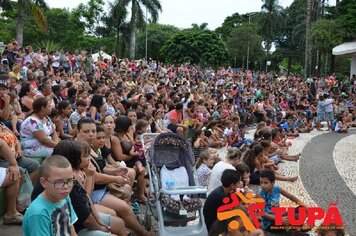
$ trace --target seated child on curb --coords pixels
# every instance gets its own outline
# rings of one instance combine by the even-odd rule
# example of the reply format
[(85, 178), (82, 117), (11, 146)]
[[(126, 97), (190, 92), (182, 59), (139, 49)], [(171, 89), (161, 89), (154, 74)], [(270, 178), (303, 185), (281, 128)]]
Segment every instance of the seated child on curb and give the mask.
[[(210, 231), (209, 232), (209, 236), (214, 236), (218, 235), (225, 236), (263, 236), (265, 235), (262, 229), (257, 229), (253, 231), (250, 232), (245, 229), (244, 230), (243, 223), (241, 217), (235, 216), (228, 219), (221, 221), (217, 220), (212, 226)], [(240, 227), (236, 229), (232, 229), (229, 227), (229, 223), (234, 220), (235, 220), (239, 222)], [(247, 211), (244, 207), (240, 206), (235, 209), (238, 209), (243, 211), (248, 215)]]
[(253, 193), (253, 189), (252, 191), (249, 187), (250, 179), (250, 169), (246, 164), (242, 163), (240, 163), (235, 167), (236, 171), (238, 171), (242, 177), (243, 187), (243, 188), (237, 189), (235, 190), (245, 193)]
[(210, 229), (213, 224), (217, 219), (217, 211), (220, 206), (224, 205), (223, 198), (230, 196), (230, 194), (236, 191), (236, 188), (242, 187), (241, 177), (239, 173), (235, 170), (227, 169), (223, 171), (221, 177), (221, 181), (222, 185), (214, 189), (208, 196), (204, 204), (203, 211), (205, 223), (208, 231), (210, 231)]
[(332, 123), (336, 122), (335, 123), (334, 131), (338, 133), (348, 133), (348, 128), (346, 124), (345, 126), (342, 122), (342, 116), (343, 118), (342, 114), (338, 114), (336, 117), (335, 121)]
[(208, 186), (208, 182), (212, 170), (210, 169), (213, 167), (214, 163), (214, 156), (210, 154), (210, 152), (206, 150), (199, 154), (199, 157), (196, 164), (197, 171), (197, 177), (199, 185), (202, 186), (206, 187)]
[(74, 182), (74, 173), (70, 163), (64, 156), (54, 155), (45, 159), (41, 167), (41, 175), (40, 182), (44, 189), (43, 193), (38, 196), (30, 205), (25, 214), (23, 222), (23, 231), (25, 236), (34, 235), (43, 235), (43, 236), (60, 234), (70, 236), (77, 235), (73, 225), (78, 219), (71, 202), (69, 195), (72, 189)]
[(136, 160), (135, 164), (140, 174), (141, 173), (144, 171), (147, 164), (145, 157), (143, 148), (141, 140), (141, 136), (143, 133), (139, 131), (138, 131), (134, 133), (134, 138), (135, 144), (131, 150), (130, 153), (130, 155), (137, 159)]
[[(256, 196), (264, 199), (266, 204), (264, 209), (262, 218), (263, 228), (267, 231), (274, 231), (273, 228), (275, 220), (275, 214), (271, 211), (272, 207), (279, 207), (281, 195), (289, 199), (293, 202), (298, 204), (299, 206), (304, 207), (305, 205), (295, 196), (280, 187), (275, 185), (275, 181), (276, 179), (275, 174), (272, 170), (266, 169), (260, 172), (260, 188), (257, 192)], [(283, 218), (283, 225), (288, 226), (288, 220), (285, 215)]]

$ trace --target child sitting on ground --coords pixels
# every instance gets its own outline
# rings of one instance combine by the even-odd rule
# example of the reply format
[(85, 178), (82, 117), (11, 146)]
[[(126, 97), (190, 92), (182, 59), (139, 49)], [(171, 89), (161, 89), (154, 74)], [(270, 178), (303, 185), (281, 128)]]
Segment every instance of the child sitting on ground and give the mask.
[(309, 133), (312, 129), (312, 128), (308, 121), (303, 113), (299, 113), (295, 122), (294, 121), (294, 126), (298, 131), (298, 133)]
[[(274, 207), (279, 207), (279, 204), (281, 196), (282, 195), (302, 207), (306, 206), (298, 198), (280, 187), (275, 185), (276, 178), (275, 174), (272, 170), (266, 169), (260, 172), (260, 188), (257, 192), (256, 196), (264, 199), (266, 204), (263, 210), (262, 221), (263, 225), (262, 228), (267, 231), (272, 232), (276, 231), (281, 232), (280, 229), (273, 229), (274, 224), (275, 220), (275, 216), (271, 209)], [(286, 216), (283, 216), (283, 225), (288, 225), (288, 220)]]
[(289, 115), (284, 123), (282, 123), (280, 127), (284, 129), (288, 137), (297, 137), (299, 136), (297, 130), (296, 132), (293, 120), (293, 117), (290, 115)]
[(214, 164), (214, 160), (215, 160), (213, 155), (211, 155), (209, 151), (205, 150), (206, 151), (201, 152), (198, 159), (196, 165), (197, 171), (197, 179), (200, 186), (202, 186), (207, 187), (211, 172), (211, 168), (212, 168)]
[(240, 189), (236, 189), (236, 191), (239, 191), (245, 193), (253, 193), (253, 190), (249, 188), (250, 178), (250, 171), (249, 167), (245, 164), (243, 163), (239, 163), (235, 168), (237, 172), (239, 172), (242, 177), (243, 186), (244, 187)]
[(301, 154), (293, 155), (288, 155), (287, 153), (287, 149), (285, 148), (281, 148), (276, 144), (272, 141), (273, 133), (275, 133), (275, 131), (270, 131), (272, 132), (265, 132), (263, 135), (264, 140), (266, 140), (270, 142), (270, 151), (268, 155), (269, 158), (275, 161), (276, 165), (277, 164), (282, 160), (279, 159), (290, 161), (298, 161), (300, 157)]
[(348, 133), (348, 129), (347, 125), (343, 124), (342, 121), (342, 116), (343, 118), (342, 114), (338, 114), (336, 117), (335, 121), (333, 121), (332, 129), (333, 128), (334, 128), (333, 130), (338, 133)]

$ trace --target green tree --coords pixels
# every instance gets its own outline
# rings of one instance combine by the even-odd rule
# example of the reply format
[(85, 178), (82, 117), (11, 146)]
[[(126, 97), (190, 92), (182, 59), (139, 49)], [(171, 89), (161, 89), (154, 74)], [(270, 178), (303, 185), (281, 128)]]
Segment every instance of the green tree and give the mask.
[(224, 40), (227, 40), (230, 35), (231, 31), (238, 26), (244, 21), (243, 17), (238, 13), (234, 13), (233, 15), (226, 17), (222, 25), (215, 30)]
[(342, 26), (345, 30), (348, 33), (344, 35), (344, 40), (347, 41), (351, 41), (356, 40), (356, 7), (355, 0), (343, 0), (341, 1), (337, 1), (339, 2), (336, 6), (332, 6), (327, 8), (327, 13), (326, 18), (329, 19), (338, 19), (342, 22)]
[[(148, 57), (159, 61), (163, 60), (163, 56), (160, 51), (160, 50), (166, 42), (176, 34), (179, 30), (177, 27), (169, 25), (163, 25), (156, 23), (149, 23), (147, 31), (147, 53)], [(137, 39), (137, 52), (138, 58), (144, 58), (145, 54), (146, 46), (146, 31), (139, 31)]]
[(0, 41), (5, 43), (8, 42), (9, 42), (16, 37), (16, 24), (15, 20), (16, 16), (16, 10), (14, 9), (10, 10), (0, 12)]
[(130, 38), (129, 57), (133, 59), (134, 57), (135, 59), (136, 41), (136, 33), (138, 26), (141, 28), (145, 25), (145, 13), (143, 9), (144, 6), (147, 11), (151, 17), (151, 21), (153, 22), (157, 22), (160, 10), (161, 11), (162, 11), (162, 7), (160, 1), (158, 0), (120, 0), (120, 6), (123, 7), (127, 8), (129, 4), (131, 4), (130, 13), (131, 11), (130, 22)]
[(264, 41), (266, 50), (268, 55), (272, 45), (276, 37), (277, 33), (276, 33), (280, 28), (283, 21), (282, 10), (283, 8), (279, 5), (278, 4), (278, 0), (263, 0), (263, 4), (261, 8), (262, 12), (260, 16), (260, 20), (262, 27), (261, 26)]
[(48, 27), (43, 13), (42, 8), (47, 8), (47, 5), (44, 0), (19, 0), (15, 3), (10, 0), (0, 0), (0, 6), (3, 10), (7, 10), (16, 9), (16, 38), (20, 46), (24, 45), (23, 44), (23, 38), (24, 26), (26, 18), (31, 17), (34, 19), (38, 27), (43, 31), (41, 32), (46, 32)]
[(77, 15), (78, 17), (82, 17), (84, 20), (85, 28), (88, 34), (94, 35), (96, 36), (100, 36), (100, 28), (101, 30), (100, 24), (102, 20), (105, 16), (104, 5), (105, 4), (104, 0), (90, 0), (85, 4), (81, 3), (78, 7), (73, 10), (73, 13)]
[[(283, 67), (287, 68), (289, 74), (292, 64), (302, 65), (304, 61), (305, 43), (305, 24), (306, 16), (307, 0), (295, 0), (291, 5), (284, 10), (285, 20), (280, 32), (277, 35), (276, 43), (276, 47), (280, 49), (280, 53), (284, 59)], [(288, 62), (286, 67), (285, 62)]]
[(87, 36), (85, 33), (85, 23), (81, 21), (79, 17), (75, 12), (75, 10), (71, 11), (67, 9), (53, 8), (44, 10), (44, 15), (48, 23), (48, 29), (46, 33), (41, 33), (39, 29), (35, 25), (32, 19), (27, 19), (25, 23), (24, 40), (25, 44), (28, 45), (38, 44), (39, 42), (46, 41), (53, 42), (65, 47), (65, 49), (71, 49), (81, 48), (82, 41)]
[[(233, 29), (227, 42), (228, 51), (233, 58), (239, 59), (244, 58), (249, 53), (249, 62), (256, 61), (263, 56), (262, 41), (262, 37), (258, 33), (258, 25), (251, 23), (243, 23), (234, 29)], [(241, 60), (242, 64), (245, 63)]]
[(110, 9), (111, 9), (108, 16), (105, 20), (105, 23), (109, 32), (114, 30), (116, 37), (116, 42), (115, 51), (117, 56), (123, 58), (125, 54), (125, 50), (127, 47), (127, 42), (129, 41), (129, 37), (130, 29), (129, 24), (126, 20), (128, 13), (126, 6), (127, 4), (125, 0), (117, 0), (113, 3), (110, 3)]
[(195, 23), (194, 23), (191, 25), (193, 30), (208, 30), (208, 23), (204, 23), (206, 22), (203, 23), (199, 25)]
[(170, 63), (186, 63), (197, 64), (203, 67), (210, 66), (217, 66), (226, 64), (228, 56), (225, 43), (219, 37), (216, 33), (208, 30), (191, 30), (187, 29), (179, 32), (166, 42), (162, 49), (161, 53), (165, 58), (165, 62)]
[[(346, 33), (342, 27), (342, 23), (338, 20), (326, 19), (321, 19), (313, 24), (310, 30), (310, 39), (314, 42), (313, 46), (323, 54), (328, 56), (332, 56), (331, 51), (332, 53), (332, 48), (343, 42), (343, 37)], [(333, 64), (331, 61), (330, 68), (330, 73), (334, 71)]]

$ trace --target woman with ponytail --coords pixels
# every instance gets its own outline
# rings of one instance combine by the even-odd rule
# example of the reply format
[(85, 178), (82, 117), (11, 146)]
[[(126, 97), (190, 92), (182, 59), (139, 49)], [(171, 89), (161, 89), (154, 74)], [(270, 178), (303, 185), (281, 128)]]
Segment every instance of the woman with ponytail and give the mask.
[(252, 143), (249, 148), (245, 151), (243, 161), (244, 159), (244, 163), (251, 169), (250, 183), (255, 185), (259, 185), (260, 181), (259, 176), (260, 170), (261, 172), (264, 168), (262, 161), (264, 155), (263, 148), (260, 144), (256, 143)]
[[(262, 145), (258, 143), (252, 143), (250, 147), (244, 154), (244, 162), (250, 169), (252, 173), (250, 177), (250, 183), (254, 185), (259, 185), (260, 183), (260, 179), (259, 175), (262, 170), (265, 169), (264, 162), (264, 149)], [(275, 173), (276, 179), (282, 181), (288, 181), (293, 182), (297, 180), (298, 178), (297, 176), (293, 177), (289, 177), (283, 176), (277, 173)]]

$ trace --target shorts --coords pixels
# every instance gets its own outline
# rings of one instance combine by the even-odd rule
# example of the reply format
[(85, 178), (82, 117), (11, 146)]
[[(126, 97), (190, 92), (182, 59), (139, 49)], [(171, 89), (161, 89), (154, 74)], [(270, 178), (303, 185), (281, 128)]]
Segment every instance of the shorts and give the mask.
[(324, 112), (321, 112), (317, 113), (317, 121), (320, 122), (324, 120), (325, 120), (325, 113)]
[(142, 164), (142, 166), (146, 167), (147, 166), (147, 162), (145, 158), (138, 158), (139, 160)]
[[(78, 232), (78, 236), (108, 236), (112, 234), (108, 232), (104, 232), (99, 230), (95, 230), (84, 228)], [(110, 226), (111, 226), (111, 215), (106, 214), (102, 213), (99, 213), (100, 218), (105, 225)]]
[(100, 204), (104, 198), (109, 192), (107, 188), (108, 187), (103, 187), (105, 188), (98, 189), (93, 191), (91, 195), (90, 196), (92, 200), (93, 203), (96, 204)]
[[(31, 158), (21, 157), (22, 158), (18, 158), (17, 161), (19, 167), (21, 171), (21, 173), (23, 173), (23, 169), (27, 170), (27, 172), (31, 174), (33, 172), (39, 169), (40, 168), (40, 164), (36, 160)], [(8, 168), (8, 162), (4, 160), (1, 160), (0, 163), (0, 167)]]
[(327, 121), (331, 121), (334, 120), (334, 113), (332, 112), (325, 112), (325, 118)]
[(173, 124), (170, 124), (166, 127), (174, 133), (176, 133), (178, 128), (178, 126)]
[(2, 186), (6, 176), (6, 173), (7, 169), (2, 167), (0, 167), (0, 188)]
[(276, 165), (280, 163), (281, 161), (280, 157), (277, 155), (275, 155), (269, 158), (269, 159), (274, 161), (274, 162)]

